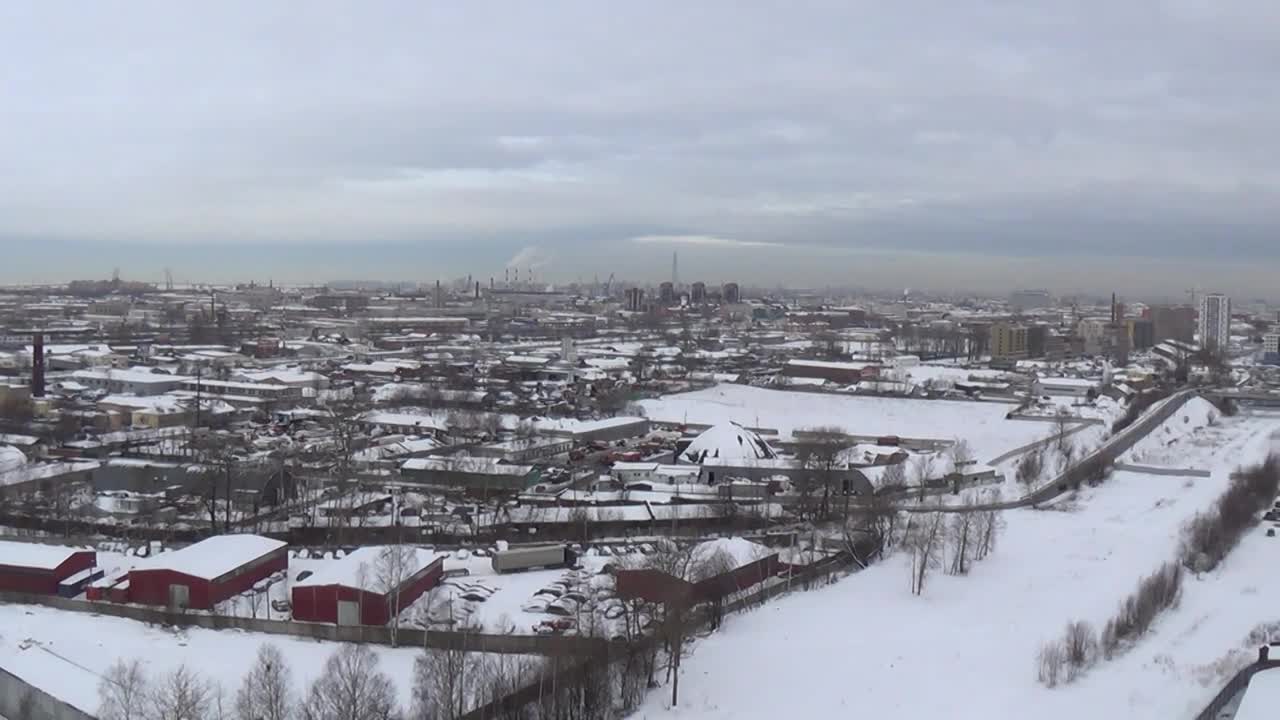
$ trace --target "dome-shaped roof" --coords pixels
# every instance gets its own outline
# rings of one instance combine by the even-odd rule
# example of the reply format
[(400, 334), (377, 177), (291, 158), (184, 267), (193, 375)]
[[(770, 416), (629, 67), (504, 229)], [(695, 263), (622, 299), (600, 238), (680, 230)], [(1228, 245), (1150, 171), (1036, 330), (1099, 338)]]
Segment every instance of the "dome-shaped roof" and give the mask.
[(23, 466), (27, 463), (27, 458), (18, 448), (5, 445), (0, 445), (0, 473), (15, 470)]
[(680, 456), (683, 461), (700, 464), (710, 459), (725, 460), (752, 460), (773, 459), (777, 457), (776, 453), (758, 434), (735, 423), (729, 422), (713, 426), (695, 438)]

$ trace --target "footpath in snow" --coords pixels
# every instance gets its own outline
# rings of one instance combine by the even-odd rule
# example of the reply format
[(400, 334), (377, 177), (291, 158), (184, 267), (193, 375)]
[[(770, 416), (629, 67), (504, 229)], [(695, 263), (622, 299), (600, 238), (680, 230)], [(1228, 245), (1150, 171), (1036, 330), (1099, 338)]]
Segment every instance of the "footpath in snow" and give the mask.
[(1119, 660), (1098, 665), (1075, 684), (1050, 690), (1036, 682), (1036, 656), (1042, 641), (1059, 636), (1068, 620), (1087, 620), (1099, 628), (1142, 577), (1175, 556), (1182, 524), (1221, 494), (1236, 466), (1261, 459), (1271, 449), (1280, 416), (1244, 416), (1222, 420), (1167, 446), (1163, 464), (1211, 468), (1211, 477), (1172, 477), (1118, 471), (1103, 487), (1083, 490), (1048, 510), (1017, 510), (1004, 513), (1007, 526), (992, 557), (977, 565), (967, 578), (933, 574), (921, 598), (909, 594), (908, 559), (902, 553), (828, 588), (797, 594), (728, 621), (722, 631), (699, 642), (683, 666), (680, 708), (669, 708), (669, 687), (654, 691), (635, 717), (762, 720), (789, 717), (1007, 718), (1033, 715), (1039, 720), (1075, 720), (1081, 717), (1192, 717), (1217, 690), (1222, 679), (1218, 660), (1233, 647), (1242, 647), (1249, 628), (1280, 613), (1275, 604), (1280, 580), (1261, 571), (1280, 558), (1280, 540), (1250, 536), (1213, 578), (1190, 579), (1181, 607), (1158, 621), (1150, 634)]

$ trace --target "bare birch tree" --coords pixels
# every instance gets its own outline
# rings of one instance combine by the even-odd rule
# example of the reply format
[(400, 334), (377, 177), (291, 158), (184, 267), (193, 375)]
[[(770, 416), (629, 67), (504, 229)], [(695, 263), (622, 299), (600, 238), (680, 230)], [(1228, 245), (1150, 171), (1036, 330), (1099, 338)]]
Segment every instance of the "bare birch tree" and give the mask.
[(148, 696), (148, 687), (146, 675), (139, 660), (135, 659), (127, 661), (118, 658), (103, 674), (98, 686), (98, 696), (99, 700), (98, 717), (102, 720), (142, 720), (146, 715)]
[(980, 513), (972, 509), (974, 504), (972, 497), (965, 497), (963, 509), (951, 516), (948, 529), (951, 553), (951, 561), (947, 572), (953, 575), (966, 575), (970, 565), (976, 555), (980, 521), (979, 517)]
[(929, 572), (940, 565), (944, 556), (946, 539), (944, 514), (935, 512), (913, 519), (907, 540), (908, 547), (911, 553), (911, 589), (913, 594), (919, 595), (923, 592)]
[(282, 652), (274, 644), (263, 644), (259, 648), (254, 665), (245, 676), (235, 698), (235, 709), (238, 720), (290, 720), (294, 717), (296, 704), (291, 670)]
[(918, 488), (918, 502), (923, 503), (925, 498), (929, 480), (931, 479), (934, 471), (934, 456), (930, 455), (921, 455), (916, 458), (912, 465), (912, 470), (913, 480), (916, 484)]
[(398, 715), (394, 687), (389, 677), (378, 669), (378, 658), (368, 646), (359, 644), (345, 644), (329, 657), (319, 678), (312, 684), (301, 709), (301, 720), (390, 720)]
[(472, 702), (478, 680), (479, 656), (458, 648), (428, 648), (415, 659), (411, 687), (412, 697), (411, 716), (425, 720), (457, 720), (467, 712)]
[(147, 720), (205, 720), (211, 707), (212, 687), (208, 681), (184, 665), (179, 666), (158, 680), (150, 686)]
[(405, 581), (417, 571), (416, 550), (411, 546), (397, 543), (383, 547), (379, 552), (374, 565), (375, 582), (380, 592), (391, 595), (391, 639), (393, 647), (397, 647), (401, 608), (400, 601), (401, 587)]

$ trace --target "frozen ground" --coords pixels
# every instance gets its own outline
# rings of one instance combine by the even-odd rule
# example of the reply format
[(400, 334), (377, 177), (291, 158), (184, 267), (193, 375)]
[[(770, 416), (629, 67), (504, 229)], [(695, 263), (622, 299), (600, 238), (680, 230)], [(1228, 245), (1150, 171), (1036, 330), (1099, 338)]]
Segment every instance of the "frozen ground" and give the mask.
[(1053, 430), (1050, 423), (1006, 420), (1005, 415), (1015, 406), (1005, 403), (907, 399), (840, 395), (774, 390), (738, 385), (721, 384), (708, 389), (641, 401), (648, 418), (662, 422), (709, 424), (731, 421), (747, 426), (777, 429), (785, 440), (794, 430), (822, 426), (836, 426), (851, 434), (875, 436), (887, 435), (948, 440), (956, 438), (966, 438), (980, 462), (984, 462), (1004, 452), (1046, 436)]
[(1217, 690), (1228, 662), (1216, 662), (1234, 648), (1238, 656), (1248, 630), (1260, 622), (1279, 619), (1280, 578), (1274, 573), (1280, 541), (1254, 533), (1213, 577), (1190, 581), (1181, 605), (1158, 621), (1152, 632), (1120, 660), (1099, 665), (1074, 685), (1050, 691), (1036, 682), (1035, 656), (1042, 641), (1059, 635), (1067, 620), (1084, 619), (1099, 627), (1140, 578), (1174, 556), (1181, 525), (1220, 494), (1236, 465), (1261, 458), (1272, 448), (1280, 416), (1226, 418), (1189, 439), (1167, 446), (1166, 465), (1212, 468), (1212, 478), (1187, 478), (1118, 472), (1102, 487), (1061, 502), (1055, 510), (1010, 510), (995, 554), (966, 577), (933, 576), (922, 597), (909, 594), (907, 558), (899, 555), (826, 589), (795, 595), (728, 621), (724, 630), (698, 643), (683, 667), (680, 708), (669, 709), (669, 687), (654, 691), (635, 717), (751, 720), (782, 717), (1008, 718), (1033, 715), (1039, 720), (1094, 717), (1191, 718)]
[[(298, 688), (302, 690), (318, 677), (328, 656), (341, 644), (281, 636), (268, 636), (231, 630), (177, 629), (153, 626), (126, 619), (55, 610), (44, 607), (0, 604), (0, 666), (43, 690), (91, 714), (98, 709), (97, 689), (100, 675), (118, 658), (143, 660), (148, 673), (158, 675), (184, 664), (218, 683), (233, 695), (262, 642), (277, 644), (289, 661)], [(412, 668), (418, 649), (372, 646), (380, 658), (380, 668), (395, 681), (401, 705), (409, 705)]]

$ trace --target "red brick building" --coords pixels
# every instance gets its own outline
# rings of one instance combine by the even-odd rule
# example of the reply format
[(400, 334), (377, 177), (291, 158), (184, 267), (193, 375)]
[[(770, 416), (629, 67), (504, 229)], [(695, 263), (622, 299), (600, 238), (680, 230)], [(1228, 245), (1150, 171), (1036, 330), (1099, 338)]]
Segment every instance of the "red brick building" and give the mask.
[(293, 583), (291, 598), (294, 620), (350, 625), (382, 626), (389, 623), (396, 608), (402, 611), (442, 580), (444, 556), (416, 548), (410, 548), (398, 588), (388, 588), (385, 573), (379, 572), (385, 547), (370, 546), (360, 548), (300, 581)]
[(58, 585), (68, 578), (96, 565), (96, 552), (89, 549), (19, 542), (0, 541), (0, 591), (19, 592), (52, 595), (58, 594)]
[(254, 535), (237, 534), (215, 536), (178, 550), (160, 554), (148, 560), (146, 564), (128, 572), (128, 602), (177, 608), (211, 609), (218, 603), (246, 590), (275, 572), (286, 570), (288, 566), (287, 544), (282, 541)]

